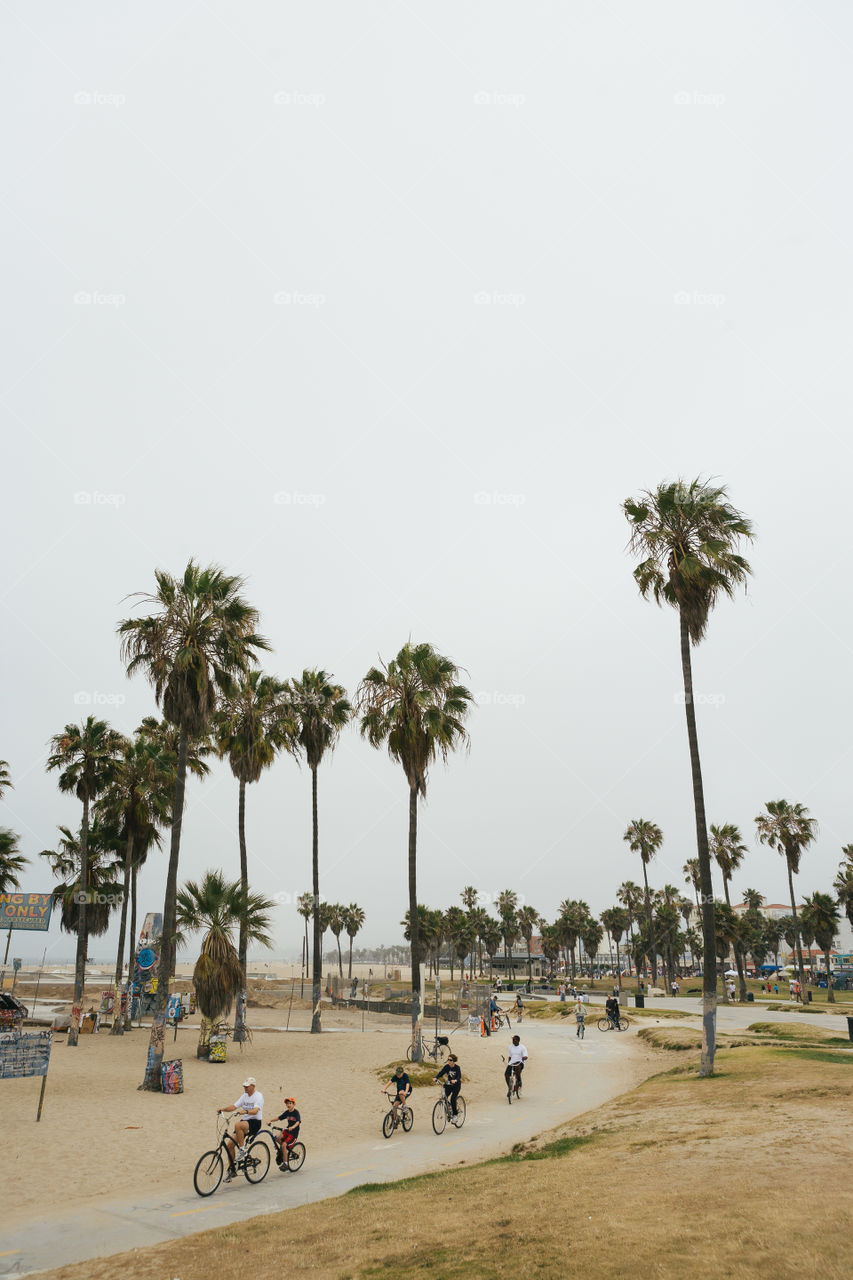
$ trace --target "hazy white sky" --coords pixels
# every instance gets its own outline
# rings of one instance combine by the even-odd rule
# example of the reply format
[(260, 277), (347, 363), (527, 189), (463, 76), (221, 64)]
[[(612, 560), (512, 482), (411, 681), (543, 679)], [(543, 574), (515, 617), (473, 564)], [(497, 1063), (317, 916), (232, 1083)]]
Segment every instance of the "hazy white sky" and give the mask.
[[(671, 475), (715, 474), (757, 526), (750, 594), (720, 606), (694, 662), (709, 821), (737, 821), (750, 842), (764, 800), (802, 800), (820, 821), (820, 841), (803, 859), (801, 890), (829, 889), (843, 844), (850, 840), (850, 445), (852, 12), (845, 3), (383, 3), (4, 6), (0, 91), (9, 121), (2, 175), (4, 512), (2, 742), (16, 785), (0, 815), (32, 857), (80, 814), (42, 769), (49, 736), (91, 709), (128, 734), (154, 706), (148, 686), (125, 678), (115, 634), (129, 592), (151, 589), (155, 565), (179, 573), (190, 556), (245, 574), (282, 678), (321, 664), (349, 688), (409, 638), (428, 639), (466, 668), (481, 704), (471, 720), (472, 751), (433, 773), (420, 828), (420, 899), (447, 907), (467, 882), (490, 894), (511, 886), (549, 917), (567, 894), (602, 910), (641, 868), (620, 837), (632, 817), (657, 820), (666, 838), (651, 879), (676, 884), (695, 845), (676, 618), (637, 599), (619, 502)], [(366, 943), (397, 942), (405, 904), (406, 788), (401, 771), (349, 732), (320, 778), (322, 892), (364, 906)], [(310, 884), (310, 776), (284, 760), (248, 793), (249, 874), (256, 889), (292, 897)], [(220, 765), (208, 782), (191, 784), (181, 863), (184, 877), (218, 864), (237, 874), (236, 783)], [(756, 846), (734, 884), (787, 900), (783, 859)], [(301, 922), (288, 904), (276, 909), (277, 952), (297, 950)], [(160, 909), (165, 858), (153, 857), (142, 881), (142, 910)], [(13, 953), (41, 955), (43, 937), (16, 934)], [(47, 940), (52, 957), (73, 952), (55, 924)], [(33, 865), (24, 888), (49, 889), (50, 872)]]

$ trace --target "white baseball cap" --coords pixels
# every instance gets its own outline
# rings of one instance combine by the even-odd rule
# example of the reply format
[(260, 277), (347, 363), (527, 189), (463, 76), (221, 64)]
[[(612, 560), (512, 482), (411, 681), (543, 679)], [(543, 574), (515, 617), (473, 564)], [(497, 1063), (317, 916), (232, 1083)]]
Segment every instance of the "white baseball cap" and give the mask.
[(249, 1076), (243, 1083), (243, 1087), (245, 1088), (256, 1085), (256, 1078)]

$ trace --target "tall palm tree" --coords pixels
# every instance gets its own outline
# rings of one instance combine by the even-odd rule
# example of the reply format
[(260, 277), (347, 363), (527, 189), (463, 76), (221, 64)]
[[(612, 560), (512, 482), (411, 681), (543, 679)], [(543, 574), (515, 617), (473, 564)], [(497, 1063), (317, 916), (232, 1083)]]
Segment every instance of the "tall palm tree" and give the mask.
[(808, 809), (800, 803), (790, 803), (783, 799), (765, 803), (766, 812), (758, 815), (755, 820), (759, 841), (785, 856), (788, 874), (789, 889), (799, 976), (801, 990), (805, 991), (805, 975), (799, 924), (794, 889), (793, 876), (798, 873), (802, 854), (816, 838), (818, 827), (817, 821), (809, 815)]
[(341, 904), (331, 904), (329, 909), (330, 913), (329, 922), (329, 926), (336, 940), (339, 969), (339, 977), (343, 979), (342, 954), (340, 940), (340, 935), (344, 931), (345, 923), (344, 913), (345, 909)]
[[(87, 946), (90, 936), (103, 936), (108, 930), (111, 914), (121, 899), (121, 852), (123, 845), (118, 825), (111, 818), (104, 818), (95, 810), (87, 834), (86, 866), (88, 903), (85, 923)], [(46, 859), (54, 876), (59, 882), (53, 894), (60, 908), (60, 921), (62, 932), (76, 935), (80, 926), (78, 908), (82, 881), (82, 833), (75, 834), (68, 826), (58, 826), (60, 837), (56, 849), (41, 850), (40, 856)]]
[(245, 579), (227, 574), (217, 566), (202, 568), (191, 559), (180, 579), (156, 569), (154, 594), (137, 593), (135, 598), (154, 612), (122, 621), (118, 628), (123, 656), (129, 677), (141, 671), (152, 686), (165, 719), (179, 730), (175, 791), (172, 809), (171, 844), (164, 899), (162, 940), (149, 1057), (142, 1088), (160, 1091), (166, 1008), (175, 932), (178, 874), (189, 743), (209, 732), (221, 697), (232, 692), (235, 681), (270, 644), (257, 633), (258, 613), (241, 595)]
[(349, 940), (348, 971), (348, 977), (352, 979), (352, 956), (354, 939), (363, 927), (365, 922), (365, 910), (356, 903), (351, 903), (343, 910), (344, 920), (344, 927)]
[(628, 926), (633, 938), (633, 927), (643, 895), (642, 889), (632, 881), (628, 880), (621, 884), (617, 893), (617, 899), (626, 910), (628, 917)]
[(824, 955), (827, 977), (827, 1002), (835, 1002), (832, 979), (831, 952), (840, 921), (840, 912), (831, 895), (817, 891), (805, 899), (802, 910), (803, 927), (809, 931)]
[(514, 890), (506, 889), (498, 894), (496, 903), (504, 944), (505, 972), (514, 979), (514, 968), (512, 956), (512, 949), (519, 936), (517, 913), (518, 895)]
[[(308, 934), (308, 922), (313, 919), (313, 906), (314, 898), (312, 893), (308, 892), (298, 896), (297, 901), (297, 912), (303, 918), (304, 924), (304, 967), (307, 968), (309, 951)], [(301, 986), (300, 999), (304, 992)], [(304, 982), (304, 968), (302, 981)]]
[(528, 959), (528, 979), (532, 982), (532, 958), (531, 949), (533, 933), (538, 924), (539, 914), (533, 906), (524, 903), (517, 912), (517, 919), (519, 931), (526, 944)]
[(161, 846), (160, 829), (170, 821), (174, 770), (173, 760), (163, 748), (139, 729), (133, 739), (125, 741), (115, 767), (113, 780), (98, 803), (102, 811), (120, 826), (125, 845), (121, 910), (114, 983), (114, 1009), (111, 1035), (124, 1034), (125, 1020), (121, 1014), (121, 991), (128, 910), (135, 848), (138, 859), (146, 854), (152, 845)]
[(446, 762), (455, 749), (470, 739), (464, 723), (473, 702), (473, 694), (459, 682), (460, 669), (428, 643), (413, 644), (410, 640), (388, 663), (370, 669), (359, 686), (357, 704), (361, 719), (360, 731), (375, 748), (386, 746), (391, 758), (402, 766), (409, 790), (408, 877), (409, 905), (412, 921), (412, 1060), (422, 1061), (421, 1027), (422, 1021), (422, 998), (419, 966), (421, 955), (417, 916), (417, 819), (418, 797), (426, 797), (429, 767), (438, 759)]
[[(243, 674), (233, 690), (223, 697), (216, 715), (214, 728), (219, 756), (228, 758), (232, 773), (238, 782), (238, 833), (241, 882), (244, 892), (248, 892), (248, 864), (245, 822), (247, 784), (258, 782), (265, 768), (270, 767), (281, 748), (295, 754), (295, 722), (289, 706), (288, 685), (256, 668)], [(244, 980), (237, 994), (234, 1041), (243, 1042), (246, 1037), (247, 931), (245, 924), (240, 927), (238, 950)]]
[[(704, 952), (713, 955), (716, 941), (713, 890), (693, 689), (691, 647), (699, 644), (705, 635), (712, 610), (721, 596), (732, 597), (738, 585), (745, 584), (751, 570), (739, 547), (753, 537), (751, 523), (729, 503), (726, 489), (698, 479), (688, 482), (681, 479), (665, 483), (624, 503), (623, 508), (631, 528), (629, 549), (641, 558), (633, 573), (642, 597), (673, 607), (679, 616), (684, 701), (691, 764), (700, 882)], [(708, 963), (703, 968), (703, 1042), (700, 1076), (713, 1074), (716, 1028), (716, 981)]]
[(583, 943), (589, 969), (590, 982), (594, 982), (594, 973), (595, 961), (603, 936), (604, 930), (598, 920), (590, 915), (584, 923), (580, 936)]
[[(719, 825), (711, 824), (709, 845), (710, 851), (721, 871), (722, 875), (725, 901), (731, 907), (729, 885), (733, 874), (740, 866), (748, 850), (737, 825), (729, 823)], [(739, 1000), (745, 1003), (747, 996), (742, 950), (736, 941), (734, 947), (735, 958), (739, 981)]]
[(321, 1033), (322, 951), (320, 910), (319, 865), (318, 770), (327, 752), (331, 753), (350, 718), (352, 710), (344, 689), (333, 682), (333, 677), (322, 669), (304, 669), (301, 679), (291, 681), (291, 705), (296, 724), (295, 739), (299, 749), (303, 752), (311, 772), (312, 792), (312, 886), (314, 902), (312, 962), (312, 1033)]
[(842, 846), (843, 859), (841, 863), (833, 885), (837, 898), (851, 924), (853, 925), (853, 845)]
[(91, 805), (113, 778), (118, 754), (123, 748), (125, 740), (104, 721), (90, 715), (81, 726), (69, 724), (50, 740), (47, 771), (59, 770), (59, 791), (66, 793), (73, 792), (82, 803), (83, 813), (80, 835), (80, 871), (77, 910), (78, 919), (73, 1014), (69, 1028), (67, 1044), (77, 1046), (84, 988), (87, 935), (86, 925), (88, 884), (88, 842)]
[(491, 981), (493, 974), (493, 961), (500, 948), (502, 937), (501, 927), (495, 919), (489, 916), (483, 928), (482, 935), (482, 942), (489, 960), (489, 976)]
[(663, 835), (659, 825), (641, 818), (630, 822), (623, 836), (623, 840), (628, 844), (631, 851), (640, 854), (644, 879), (644, 898), (646, 914), (646, 924), (649, 934), (653, 985), (657, 985), (657, 964), (654, 929), (647, 871), (648, 864), (658, 851), (663, 843)]
[(251, 942), (270, 948), (273, 944), (269, 932), (273, 902), (259, 894), (245, 891), (240, 881), (228, 882), (220, 870), (206, 872), (200, 883), (188, 881), (178, 893), (176, 903), (176, 925), (182, 935), (204, 930), (201, 952), (193, 973), (193, 983), (202, 1019), (197, 1055), (202, 1058), (208, 1052), (212, 1026), (228, 1015), (243, 980), (243, 970), (233, 938), (234, 932), (244, 926)]
[(616, 969), (618, 986), (621, 990), (621, 968), (619, 950), (621, 940), (628, 928), (628, 919), (627, 912), (623, 907), (614, 906), (604, 910), (600, 916), (601, 923), (606, 930), (610, 944), (615, 943), (616, 947)]
[(688, 858), (683, 865), (682, 869), (685, 877), (685, 882), (693, 887), (697, 907), (700, 907), (700, 872), (699, 859), (698, 858)]
[(450, 968), (450, 977), (452, 982), (454, 975), (454, 963), (456, 955), (456, 942), (467, 930), (468, 920), (463, 910), (453, 905), (444, 912), (444, 935), (448, 943)]
[[(724, 1003), (729, 1003), (723, 966), (729, 955), (730, 950), (734, 949), (739, 938), (739, 920), (733, 909), (727, 903), (715, 902), (715, 952), (718, 964), (719, 974), (719, 979), (722, 985)], [(707, 962), (703, 967), (706, 972), (708, 967)]]

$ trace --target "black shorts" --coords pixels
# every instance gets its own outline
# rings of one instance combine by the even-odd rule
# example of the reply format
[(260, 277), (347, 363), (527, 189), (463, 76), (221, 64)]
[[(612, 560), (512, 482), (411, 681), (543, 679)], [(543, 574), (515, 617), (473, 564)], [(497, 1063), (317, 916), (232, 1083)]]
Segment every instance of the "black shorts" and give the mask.
[(262, 1121), (256, 1117), (249, 1117), (246, 1121), (249, 1127), (249, 1131), (248, 1136), (253, 1137), (259, 1132), (262, 1126)]

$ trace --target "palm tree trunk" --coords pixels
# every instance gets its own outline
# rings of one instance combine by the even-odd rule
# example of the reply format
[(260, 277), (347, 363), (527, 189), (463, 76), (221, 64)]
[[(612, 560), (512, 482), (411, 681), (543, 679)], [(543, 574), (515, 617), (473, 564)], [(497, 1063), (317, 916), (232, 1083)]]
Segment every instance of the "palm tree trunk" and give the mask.
[(832, 980), (830, 954), (831, 949), (829, 946), (824, 952), (824, 956), (826, 968), (827, 980), (827, 1003), (835, 1003), (835, 999), (832, 984)]
[(85, 966), (88, 940), (86, 925), (86, 913), (88, 886), (88, 850), (89, 802), (87, 794), (83, 800), (83, 814), (80, 839), (80, 875), (79, 879), (77, 937), (74, 995), (72, 1013), (67, 1039), (67, 1045), (77, 1046), (82, 1013), (82, 1006), (85, 982)]
[(348, 979), (352, 979), (352, 959), (354, 935), (348, 935), (349, 937), (348, 973)]
[(121, 1015), (121, 986), (122, 982), (126, 928), (134, 837), (131, 831), (127, 841), (124, 868), (123, 891), (114, 987), (113, 1019), (111, 1030), (111, 1035), (121, 1035), (124, 1031), (124, 1024)]
[(335, 934), (338, 954), (339, 962), (339, 977), (343, 980), (342, 954), (340, 940), (340, 933)]
[(786, 858), (788, 873), (790, 898), (793, 918), (797, 960), (801, 992), (803, 999), (805, 996), (805, 977), (799, 921), (797, 913), (793, 881), (793, 875), (790, 861)]
[(657, 954), (654, 931), (653, 916), (651, 906), (646, 864), (645, 860), (641, 858), (644, 878), (644, 889), (645, 903), (650, 942), (650, 955), (653, 985), (657, 986)]
[(315, 766), (312, 770), (312, 874), (313, 908), (312, 1003), (312, 1016), (311, 1033), (318, 1033), (322, 1032), (320, 1007), (321, 997), (322, 969), (322, 944), (320, 928), (319, 855), (318, 850), (318, 814), (317, 791), (317, 770)]
[(528, 960), (528, 981), (532, 984), (532, 966), (531, 943), (531, 939), (529, 938), (525, 941), (527, 942)]
[(128, 977), (125, 989), (124, 1031), (132, 1029), (131, 1009), (133, 976), (136, 957), (137, 888), (137, 866), (133, 865), (131, 876), (131, 899), (129, 943)]
[(680, 642), (686, 716), (691, 763), (700, 883), (704, 956), (703, 973), (703, 1041), (699, 1075), (704, 1077), (713, 1074), (716, 1036), (716, 1014), (717, 994), (714, 961), (716, 950), (713, 889), (701, 770), (693, 695), (690, 637), (685, 617), (680, 613)]
[[(238, 951), (242, 980), (241, 988), (237, 993), (235, 1024), (233, 1038), (234, 1043), (243, 1042), (247, 1039), (246, 1021), (247, 959), (247, 919), (244, 911), (240, 920)], [(238, 822), (241, 880), (241, 886), (245, 905), (248, 898), (248, 882), (247, 851), (245, 833), (245, 807), (246, 783), (242, 778), (239, 783)]]
[(617, 979), (620, 992), (622, 988), (622, 981), (621, 968), (619, 944), (619, 937), (616, 941), (617, 975)]
[(181, 833), (185, 793), (188, 747), (187, 729), (181, 728), (180, 732), (174, 801), (173, 806), (170, 854), (163, 910), (163, 929), (161, 938), (157, 985), (146, 1069), (141, 1089), (147, 1091), (162, 1091), (161, 1068), (164, 1054), (165, 1020), (176, 925), (176, 902)]
[[(733, 944), (733, 948), (738, 976), (739, 982), (739, 1001), (745, 1004), (747, 996), (746, 982), (744, 972), (743, 960), (738, 941), (736, 938)], [(728, 879), (724, 876), (723, 880), (724, 886), (724, 891), (727, 905), (731, 906), (729, 892)]]
[(412, 978), (412, 1061), (419, 1062), (423, 1059), (421, 1030), (422, 1016), (420, 970), (420, 934), (417, 895), (416, 868), (417, 834), (417, 808), (418, 794), (416, 786), (410, 786), (409, 810), (408, 857), (408, 876)]

